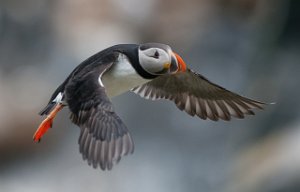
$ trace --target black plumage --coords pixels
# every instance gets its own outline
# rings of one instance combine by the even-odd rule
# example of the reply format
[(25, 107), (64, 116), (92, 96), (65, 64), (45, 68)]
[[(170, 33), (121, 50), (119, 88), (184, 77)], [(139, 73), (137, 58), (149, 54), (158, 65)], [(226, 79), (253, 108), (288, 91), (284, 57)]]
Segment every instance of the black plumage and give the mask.
[(133, 44), (124, 44), (111, 47), (96, 54), (84, 61), (74, 69), (72, 73), (68, 77), (57, 89), (52, 96), (48, 104), (40, 113), (42, 115), (47, 115), (53, 108), (56, 104), (55, 99), (60, 92), (63, 96), (63, 103), (69, 107), (71, 113), (70, 117), (73, 123), (77, 124), (81, 129), (80, 137), (78, 141), (83, 158), (95, 167), (100, 166), (103, 170), (112, 168), (113, 164), (119, 161), (121, 157), (129, 153), (133, 153), (134, 147), (132, 139), (127, 128), (118, 115), (114, 111), (112, 104), (105, 92), (105, 88), (99, 84), (99, 77), (114, 64), (120, 54), (125, 54), (132, 59), (131, 63), (136, 62), (134, 58), (137, 53), (137, 46)]
[[(220, 119), (228, 121), (233, 116), (239, 118), (243, 118), (247, 115), (254, 115), (253, 109), (263, 109), (264, 103), (243, 97), (209, 81), (203, 76), (187, 68), (181, 57), (172, 51), (170, 47), (164, 44), (150, 43), (140, 45), (134, 44), (122, 44), (113, 46), (102, 51), (92, 56), (84, 61), (74, 69), (64, 82), (55, 90), (48, 104), (40, 113), (42, 115), (47, 115), (47, 117), (41, 124), (34, 137), (34, 141), (39, 141), (41, 137), (51, 125), (56, 113), (65, 106), (69, 107), (71, 113), (70, 117), (73, 123), (80, 127), (80, 136), (78, 140), (80, 153), (87, 162), (94, 167), (99, 167), (103, 170), (110, 169), (124, 156), (134, 152), (134, 144), (132, 139), (126, 126), (121, 119), (115, 112), (106, 91), (109, 87), (104, 87), (102, 80), (104, 74), (108, 74), (110, 80), (114, 81), (116, 77), (122, 80), (139, 81), (133, 87), (130, 83), (130, 88), (126, 87), (125, 91), (131, 90), (135, 93), (145, 98), (154, 100), (161, 99), (167, 99), (173, 101), (179, 109), (184, 111), (193, 116), (197, 116), (203, 119), (209, 119), (216, 121)], [(143, 51), (142, 58), (145, 62), (143, 66), (141, 60), (139, 53)], [(112, 87), (116, 84), (126, 84), (126, 82), (115, 81)], [(124, 76), (118, 77), (115, 72), (116, 70)], [(126, 79), (126, 75), (135, 77)], [(159, 60), (163, 55), (165, 60)], [(120, 87), (117, 87), (118, 92)]]

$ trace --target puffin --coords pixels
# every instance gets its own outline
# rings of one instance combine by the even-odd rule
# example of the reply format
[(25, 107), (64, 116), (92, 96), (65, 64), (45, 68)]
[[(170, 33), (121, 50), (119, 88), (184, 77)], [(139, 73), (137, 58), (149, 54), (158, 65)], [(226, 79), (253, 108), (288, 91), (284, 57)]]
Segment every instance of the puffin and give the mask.
[(134, 142), (125, 124), (115, 111), (111, 99), (112, 98), (128, 91), (135, 93), (146, 99), (155, 100), (165, 99), (174, 102), (179, 109), (192, 116), (196, 116), (202, 119), (209, 119), (215, 121), (222, 120), (229, 121), (233, 117), (242, 119), (247, 115), (254, 115), (254, 109), (263, 109), (265, 103), (241, 96), (213, 83), (203, 76), (189, 68), (181, 57), (171, 49), (169, 45), (158, 43), (145, 43), (143, 44), (119, 44), (105, 49), (88, 58), (75, 68), (61, 85), (55, 90), (46, 106), (39, 114), (46, 116), (34, 134), (33, 138), (34, 142), (39, 142), (48, 129), (52, 127), (53, 121), (58, 112), (65, 107), (69, 108), (71, 121), (80, 128), (80, 135), (78, 140), (79, 150), (82, 155), (83, 159), (87, 161), (89, 165), (95, 168), (99, 167), (103, 170), (111, 170), (114, 165), (119, 162), (122, 157), (134, 153)]

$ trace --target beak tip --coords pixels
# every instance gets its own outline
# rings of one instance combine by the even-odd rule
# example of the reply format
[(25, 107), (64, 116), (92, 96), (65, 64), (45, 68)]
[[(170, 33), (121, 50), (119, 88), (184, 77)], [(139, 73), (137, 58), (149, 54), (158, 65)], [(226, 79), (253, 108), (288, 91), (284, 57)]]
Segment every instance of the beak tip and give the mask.
[(184, 72), (187, 70), (187, 67), (184, 61), (181, 57), (181, 55), (180, 57), (177, 53), (173, 52), (177, 60), (178, 64), (178, 72), (181, 72), (179, 71)]

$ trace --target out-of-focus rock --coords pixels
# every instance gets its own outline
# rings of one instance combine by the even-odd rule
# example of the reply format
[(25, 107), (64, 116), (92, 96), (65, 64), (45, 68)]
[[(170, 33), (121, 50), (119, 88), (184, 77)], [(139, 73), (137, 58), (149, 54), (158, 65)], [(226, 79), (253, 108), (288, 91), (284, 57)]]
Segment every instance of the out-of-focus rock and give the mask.
[(299, 122), (289, 127), (285, 128), (283, 127), (280, 132), (275, 133), (267, 138), (258, 142), (239, 154), (239, 156), (234, 164), (233, 171), (233, 179), (229, 184), (230, 187), (228, 191), (233, 192), (241, 192), (239, 191), (248, 192), (266, 192), (289, 191), (300, 191), (300, 155), (299, 151), (300, 141), (300, 124)]

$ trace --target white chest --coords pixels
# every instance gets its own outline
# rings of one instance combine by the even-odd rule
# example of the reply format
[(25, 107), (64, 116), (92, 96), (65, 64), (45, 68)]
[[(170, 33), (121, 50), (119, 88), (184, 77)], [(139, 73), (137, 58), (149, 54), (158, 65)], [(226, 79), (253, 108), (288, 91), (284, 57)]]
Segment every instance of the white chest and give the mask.
[(149, 81), (149, 80), (143, 78), (139, 75), (137, 73), (130, 63), (129, 62), (128, 58), (124, 55), (120, 54), (118, 60), (108, 71), (104, 73), (102, 79), (102, 83), (104, 86), (106, 90), (106, 92), (109, 97), (113, 97), (121, 94), (128, 91), (133, 88), (137, 86), (141, 85)]

